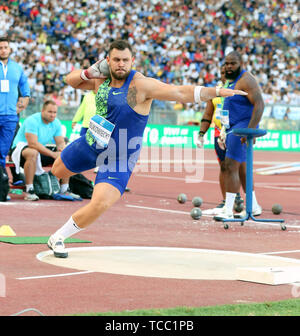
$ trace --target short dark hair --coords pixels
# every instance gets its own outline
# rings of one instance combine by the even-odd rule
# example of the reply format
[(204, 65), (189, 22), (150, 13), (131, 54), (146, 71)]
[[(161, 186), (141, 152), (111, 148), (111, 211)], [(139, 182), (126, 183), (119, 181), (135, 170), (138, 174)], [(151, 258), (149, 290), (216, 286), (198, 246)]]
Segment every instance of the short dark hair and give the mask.
[(226, 55), (229, 56), (230, 56), (233, 57), (231, 56), (238, 58), (239, 61), (242, 62), (242, 57), (240, 53), (238, 51), (234, 50), (230, 52)]
[(57, 106), (56, 102), (50, 99), (51, 100), (46, 100), (43, 104), (42, 108), (43, 110), (49, 105), (53, 105)]
[(10, 41), (8, 37), (2, 36), (0, 38), (0, 42), (8, 42), (9, 44)]
[(128, 48), (130, 51), (132, 55), (133, 53), (132, 47), (127, 40), (123, 40), (119, 39), (112, 42), (109, 49), (109, 55), (113, 49), (124, 50)]

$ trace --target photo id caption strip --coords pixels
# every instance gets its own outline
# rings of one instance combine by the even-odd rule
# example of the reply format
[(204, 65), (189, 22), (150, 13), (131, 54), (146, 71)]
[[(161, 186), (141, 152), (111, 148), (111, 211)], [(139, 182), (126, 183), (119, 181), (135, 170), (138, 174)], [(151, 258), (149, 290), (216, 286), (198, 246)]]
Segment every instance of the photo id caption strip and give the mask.
[(136, 335), (149, 334), (149, 332), (171, 333), (173, 336), (175, 332), (181, 332), (186, 334), (188, 332), (194, 331), (194, 322), (190, 319), (169, 319), (171, 318), (163, 319), (157, 319), (150, 317), (146, 320), (142, 317), (137, 317), (133, 319), (129, 318), (127, 320), (121, 319), (113, 319), (109, 322), (105, 322), (104, 327), (104, 331), (109, 332), (115, 331), (120, 332), (126, 333), (126, 335), (131, 334)]

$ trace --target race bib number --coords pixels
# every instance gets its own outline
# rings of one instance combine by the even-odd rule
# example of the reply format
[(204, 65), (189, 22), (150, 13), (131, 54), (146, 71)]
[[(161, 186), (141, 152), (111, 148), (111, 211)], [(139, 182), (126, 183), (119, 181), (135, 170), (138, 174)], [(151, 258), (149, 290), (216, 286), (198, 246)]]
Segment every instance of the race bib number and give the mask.
[(107, 147), (112, 133), (115, 126), (115, 125), (110, 122), (104, 118), (98, 115), (94, 115), (90, 120), (89, 126), (89, 130), (91, 134), (99, 146), (105, 148)]
[(225, 126), (226, 129), (230, 128), (229, 114), (229, 110), (223, 110), (223, 108), (220, 112), (220, 120), (222, 125)]

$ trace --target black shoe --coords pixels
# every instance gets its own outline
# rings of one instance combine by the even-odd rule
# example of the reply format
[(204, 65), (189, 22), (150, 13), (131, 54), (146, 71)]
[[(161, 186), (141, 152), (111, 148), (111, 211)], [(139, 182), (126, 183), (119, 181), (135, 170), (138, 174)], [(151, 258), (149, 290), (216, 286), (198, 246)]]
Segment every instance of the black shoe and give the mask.
[(240, 193), (237, 193), (235, 200), (235, 204), (238, 205), (245, 203), (244, 202), (244, 201), (241, 196)]
[(215, 207), (216, 208), (223, 208), (225, 205), (225, 200), (223, 200), (220, 204)]

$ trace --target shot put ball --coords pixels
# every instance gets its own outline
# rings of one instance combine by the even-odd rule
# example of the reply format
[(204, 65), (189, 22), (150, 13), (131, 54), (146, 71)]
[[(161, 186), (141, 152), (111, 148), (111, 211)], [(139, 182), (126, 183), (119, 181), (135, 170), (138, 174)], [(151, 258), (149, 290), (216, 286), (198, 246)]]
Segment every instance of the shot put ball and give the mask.
[(272, 207), (272, 213), (277, 215), (281, 213), (282, 211), (282, 206), (279, 204), (274, 204)]
[(243, 203), (237, 203), (239, 204), (235, 204), (234, 209), (235, 211), (239, 213), (243, 211), (244, 208)]
[(184, 204), (187, 200), (187, 196), (183, 193), (182, 193), (178, 195), (177, 199), (180, 204)]
[(192, 203), (195, 207), (200, 207), (202, 205), (203, 201), (201, 197), (200, 197), (197, 196), (193, 198)]
[(108, 64), (105, 58), (103, 61), (102, 59), (102, 63), (101, 61), (99, 67), (101, 73), (105, 76), (108, 77), (110, 77), (110, 73)]
[(199, 220), (202, 215), (202, 212), (200, 208), (198, 207), (196, 207), (192, 209), (190, 213), (191, 217), (196, 220)]

